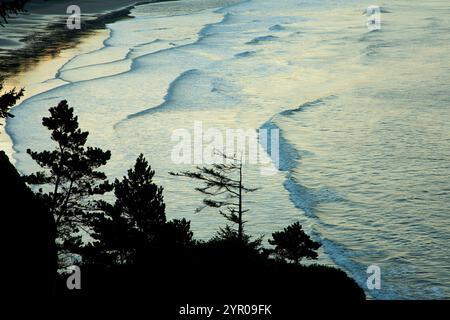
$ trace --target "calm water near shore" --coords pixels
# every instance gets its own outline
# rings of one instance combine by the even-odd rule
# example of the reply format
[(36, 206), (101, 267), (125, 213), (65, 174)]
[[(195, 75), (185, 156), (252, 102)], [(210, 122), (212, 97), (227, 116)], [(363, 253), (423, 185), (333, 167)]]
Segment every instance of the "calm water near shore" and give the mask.
[[(450, 18), (447, 1), (386, 1), (381, 16), (381, 30), (369, 32), (363, 10), (373, 3), (366, 1), (301, 1), (295, 0), (211, 1), (188, 0), (179, 2), (142, 5), (132, 11), (133, 18), (109, 24), (107, 32), (101, 33), (59, 60), (53, 60), (8, 83), (14, 85), (29, 83), (28, 98), (12, 110), (17, 117), (7, 123), (7, 131), (13, 142), (13, 156), (20, 171), (27, 173), (37, 169), (24, 150), (49, 148), (50, 138), (40, 121), (50, 107), (65, 98), (79, 115), (81, 127), (90, 131), (90, 144), (110, 149), (113, 157), (106, 171), (111, 178), (121, 176), (142, 151), (157, 172), (157, 182), (164, 186), (168, 217), (185, 217), (192, 220), (193, 229), (199, 238), (209, 237), (225, 222), (214, 212), (193, 213), (202, 200), (189, 182), (170, 177), (167, 172), (190, 169), (195, 165), (175, 165), (171, 160), (173, 130), (184, 128), (193, 131), (194, 121), (202, 121), (204, 128), (241, 129), (276, 128), (280, 130), (280, 169), (275, 175), (261, 176), (259, 165), (246, 165), (247, 184), (263, 189), (248, 196), (245, 205), (250, 208), (248, 231), (255, 235), (268, 235), (294, 221), (300, 221), (308, 232), (323, 243), (320, 263), (339, 266), (357, 281), (370, 297), (386, 299), (450, 298), (450, 180)], [(366, 290), (368, 265), (379, 265), (382, 273), (382, 290)]]

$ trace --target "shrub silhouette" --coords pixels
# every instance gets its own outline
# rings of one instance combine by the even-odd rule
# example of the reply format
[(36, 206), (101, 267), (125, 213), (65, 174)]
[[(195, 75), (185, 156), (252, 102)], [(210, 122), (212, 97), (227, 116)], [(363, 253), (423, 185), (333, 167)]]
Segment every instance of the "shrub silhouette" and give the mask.
[(20, 13), (25, 12), (24, 6), (29, 1), (27, 0), (11, 0), (7, 1), (1, 1), (0, 4), (0, 26), (3, 26), (3, 23), (8, 23), (7, 18), (9, 18), (11, 13), (12, 14), (16, 14)]

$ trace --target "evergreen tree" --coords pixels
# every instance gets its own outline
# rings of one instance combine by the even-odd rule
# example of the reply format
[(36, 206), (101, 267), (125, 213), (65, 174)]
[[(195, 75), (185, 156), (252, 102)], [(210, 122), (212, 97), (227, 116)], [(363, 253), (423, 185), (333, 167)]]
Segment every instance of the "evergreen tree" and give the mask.
[(190, 223), (184, 219), (166, 222), (165, 207), (162, 194), (163, 188), (158, 186), (153, 182), (154, 172), (142, 154), (137, 159), (135, 164), (121, 180), (116, 179), (114, 183), (115, 203), (112, 205), (104, 201), (99, 201), (99, 211), (92, 213), (90, 221), (90, 227), (93, 232), (92, 236), (95, 241), (87, 246), (84, 250), (85, 261), (99, 263), (100, 261), (107, 264), (132, 264), (137, 262), (138, 256), (146, 256), (151, 249), (172, 248), (180, 248), (187, 247), (191, 243), (193, 234), (190, 230)]
[(316, 260), (318, 256), (316, 250), (320, 249), (320, 244), (312, 240), (302, 229), (302, 227), (299, 222), (290, 225), (280, 232), (276, 232), (272, 234), (272, 238), (267, 241), (276, 248), (270, 251), (278, 258), (292, 261), (298, 265), (303, 258), (314, 260)]
[[(243, 194), (256, 191), (256, 188), (248, 188), (243, 185), (243, 167), (242, 162), (235, 157), (230, 157), (222, 153), (222, 155), (226, 163), (222, 164), (213, 164), (211, 168), (198, 166), (196, 171), (186, 171), (178, 173), (170, 172), (169, 174), (176, 176), (181, 176), (186, 177), (203, 182), (204, 186), (195, 188), (198, 191), (207, 197), (203, 201), (204, 206), (197, 208), (196, 213), (207, 207), (218, 208), (220, 214), (230, 222), (237, 225), (237, 240), (244, 243), (244, 225), (246, 222), (243, 218), (243, 214), (249, 211), (243, 208)], [(230, 236), (233, 231), (230, 227), (219, 230), (219, 235), (226, 235)]]
[(92, 210), (92, 196), (101, 195), (113, 189), (108, 182), (104, 173), (96, 169), (105, 165), (112, 155), (109, 151), (104, 151), (99, 148), (85, 147), (89, 133), (79, 130), (78, 118), (73, 113), (73, 108), (69, 108), (67, 101), (63, 100), (56, 107), (50, 108), (50, 117), (44, 117), (42, 124), (51, 131), (51, 138), (56, 144), (56, 148), (51, 151), (34, 152), (28, 148), (27, 152), (31, 157), (44, 170), (27, 176), (27, 182), (33, 185), (41, 185), (38, 195), (43, 199), (55, 219), (57, 230), (57, 238), (60, 245), (71, 239), (75, 233), (84, 228), (84, 219), (87, 211)]
[(166, 222), (165, 209), (165, 205), (163, 201), (163, 188), (158, 186), (152, 181), (155, 173), (142, 154), (139, 155), (133, 169), (128, 170), (128, 175), (123, 177), (122, 181), (116, 180), (114, 184), (116, 199), (115, 207), (124, 215), (132, 219), (137, 230), (143, 234), (152, 235), (154, 231)]

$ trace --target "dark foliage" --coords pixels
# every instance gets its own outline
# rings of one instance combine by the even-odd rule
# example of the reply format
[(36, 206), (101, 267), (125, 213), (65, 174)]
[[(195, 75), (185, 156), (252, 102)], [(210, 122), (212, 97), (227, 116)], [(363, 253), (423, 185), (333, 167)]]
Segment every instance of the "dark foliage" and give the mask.
[(121, 181), (116, 179), (114, 183), (115, 203), (112, 205), (104, 201), (98, 201), (98, 210), (90, 215), (88, 226), (92, 231), (91, 237), (96, 240), (82, 249), (85, 263), (99, 262), (111, 265), (133, 264), (146, 259), (146, 255), (155, 249), (180, 248), (188, 247), (191, 243), (193, 234), (190, 230), (190, 223), (184, 219), (166, 222), (165, 209), (162, 192), (163, 188), (158, 186), (153, 182), (154, 172), (142, 154), (137, 159), (133, 169), (128, 170), (128, 175), (123, 177)]
[(272, 234), (273, 239), (269, 239), (268, 242), (275, 247), (271, 252), (278, 258), (292, 261), (298, 265), (303, 258), (312, 260), (316, 260), (318, 256), (316, 250), (320, 249), (320, 244), (312, 240), (302, 229), (302, 227), (299, 222), (290, 225), (280, 232), (276, 232)]
[(181, 219), (174, 219), (169, 221), (163, 225), (159, 233), (157, 238), (159, 246), (168, 249), (182, 249), (189, 248), (195, 244), (193, 237), (193, 233), (190, 228), (190, 221), (183, 218)]
[(163, 224), (166, 222), (165, 211), (165, 205), (163, 201), (163, 188), (158, 186), (152, 181), (155, 173), (151, 168), (142, 153), (137, 159), (133, 169), (128, 170), (128, 176), (123, 177), (122, 181), (116, 180), (114, 184), (114, 188), (116, 199), (115, 208), (132, 221), (135, 228), (143, 234), (151, 235)]
[[(243, 208), (243, 194), (256, 191), (258, 189), (245, 187), (243, 184), (243, 163), (234, 157), (230, 157), (224, 154), (220, 154), (223, 156), (225, 164), (213, 164), (212, 167), (197, 167), (197, 171), (186, 171), (178, 173), (170, 172), (170, 175), (186, 177), (202, 182), (204, 185), (195, 189), (207, 197), (203, 201), (204, 206), (197, 208), (196, 213), (207, 207), (219, 209), (219, 213), (230, 222), (237, 225), (237, 239), (243, 242), (245, 237), (244, 230), (244, 225), (246, 222), (243, 218), (243, 214), (249, 211)], [(221, 230), (218, 234), (229, 233), (231, 227), (227, 227), (227, 230)]]
[[(9, 112), (10, 108), (15, 105), (18, 100), (23, 96), (24, 90), (25, 89), (22, 89), (18, 91), (14, 88), (0, 95), (0, 118), (15, 117), (10, 113)], [(3, 84), (0, 78), (0, 93), (3, 88)]]
[(206, 244), (210, 247), (216, 247), (220, 251), (225, 250), (229, 251), (236, 250), (236, 254), (238, 252), (248, 254), (259, 254), (261, 250), (262, 237), (253, 240), (252, 237), (244, 233), (240, 239), (238, 232), (229, 226), (224, 226), (226, 227), (220, 229)]
[(82, 294), (83, 296), (133, 298), (144, 298), (154, 312), (161, 305), (166, 306), (161, 310), (167, 314), (166, 303), (171, 308), (189, 303), (198, 305), (231, 303), (244, 304), (276, 304), (287, 307), (298, 306), (299, 302), (326, 303), (330, 301), (361, 301), (365, 299), (364, 293), (353, 280), (342, 271), (337, 269), (318, 265), (304, 266), (268, 259), (251, 251), (245, 251), (241, 246), (234, 248), (224, 243), (207, 243), (194, 244), (190, 249), (180, 252), (155, 255), (145, 264), (128, 264), (111, 267), (106, 267), (98, 264), (82, 265), (81, 269), (83, 273), (82, 290), (78, 292), (64, 290), (64, 278), (61, 278), (61, 288), (59, 292), (63, 296)]
[(26, 179), (29, 184), (42, 186), (38, 194), (54, 216), (57, 229), (57, 237), (62, 245), (65, 241), (73, 239), (73, 234), (83, 227), (86, 213), (93, 209), (91, 197), (97, 195), (101, 195), (113, 189), (108, 182), (104, 173), (96, 170), (106, 164), (111, 155), (109, 151), (104, 151), (99, 148), (85, 147), (89, 133), (80, 130), (77, 117), (73, 115), (73, 108), (69, 108), (67, 101), (61, 101), (56, 107), (50, 108), (50, 117), (43, 118), (43, 125), (51, 131), (51, 138), (56, 144), (56, 148), (51, 151), (42, 151), (38, 152), (27, 150), (29, 155), (45, 170), (29, 175)]
[(0, 26), (3, 26), (3, 23), (7, 23), (7, 18), (9, 18), (11, 13), (12, 14), (18, 14), (26, 11), (25, 10), (24, 7), (28, 0), (0, 0)]

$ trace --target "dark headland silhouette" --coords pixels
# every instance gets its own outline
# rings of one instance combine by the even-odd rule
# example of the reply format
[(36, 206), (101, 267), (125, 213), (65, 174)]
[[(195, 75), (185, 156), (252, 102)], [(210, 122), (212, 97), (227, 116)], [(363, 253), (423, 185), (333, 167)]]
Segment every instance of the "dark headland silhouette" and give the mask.
[[(273, 249), (263, 248), (260, 239), (253, 239), (244, 229), (229, 225), (223, 226), (213, 238), (207, 241), (195, 240), (188, 220), (166, 220), (163, 189), (152, 182), (154, 172), (142, 154), (126, 176), (110, 184), (99, 168), (107, 162), (111, 154), (98, 148), (85, 147), (89, 133), (79, 130), (77, 118), (65, 100), (50, 109), (50, 117), (43, 118), (43, 123), (51, 132), (52, 140), (58, 144), (54, 150), (38, 152), (28, 151), (32, 158), (42, 167), (43, 171), (21, 178), (3, 152), (0, 159), (2, 210), (2, 218), (8, 231), (3, 234), (2, 245), (11, 269), (24, 270), (21, 266), (36, 265), (33, 272), (42, 272), (41, 285), (25, 286), (29, 279), (25, 277), (21, 292), (40, 291), (64, 296), (77, 295), (132, 295), (147, 292), (162, 300), (183, 303), (186, 299), (215, 302), (226, 300), (264, 300), (333, 299), (364, 300), (364, 292), (344, 272), (334, 268), (316, 265), (305, 266), (300, 264), (301, 259), (316, 259), (319, 244), (309, 238), (298, 223), (292, 225), (277, 233), (269, 241)], [(68, 273), (55, 273), (57, 263), (60, 271), (71, 264), (77, 264), (82, 270), (82, 290), (69, 290), (66, 285)], [(93, 196), (105, 193), (114, 189), (115, 203), (93, 200)], [(79, 231), (87, 232), (95, 241), (89, 242), (82, 241)], [(34, 194), (23, 182), (39, 186)], [(55, 253), (58, 249), (58, 260)]]

